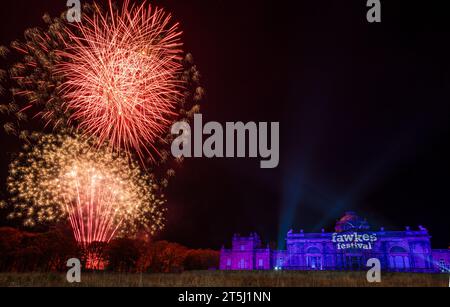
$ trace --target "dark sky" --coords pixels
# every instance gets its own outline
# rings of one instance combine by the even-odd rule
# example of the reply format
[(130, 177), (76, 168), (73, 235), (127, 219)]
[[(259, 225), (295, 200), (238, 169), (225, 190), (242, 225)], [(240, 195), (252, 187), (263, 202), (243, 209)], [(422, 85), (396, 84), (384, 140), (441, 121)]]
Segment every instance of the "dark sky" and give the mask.
[[(382, 1), (382, 23), (370, 25), (366, 20), (366, 0), (306, 1), (226, 0), (160, 0), (153, 2), (171, 11), (184, 30), (185, 51), (192, 52), (203, 77), (207, 98), (202, 108), (204, 121), (279, 121), (281, 129), (280, 166), (275, 170), (260, 169), (258, 159), (192, 159), (187, 161), (173, 182), (167, 194), (169, 211), (167, 228), (159, 237), (195, 247), (219, 248), (224, 243), (228, 244), (233, 233), (259, 232), (265, 242), (281, 240), (289, 228), (317, 231), (324, 227), (331, 231), (335, 222), (345, 211), (352, 210), (367, 218), (375, 229), (381, 226), (393, 229), (423, 225), (431, 231), (434, 246), (444, 248), (450, 243), (449, 205), (450, 201), (450, 120), (450, 40), (448, 10), (437, 1), (414, 4), (407, 0)], [(15, 0), (3, 3), (0, 12), (0, 44), (6, 44), (20, 36), (25, 28), (43, 24), (40, 18), (45, 11), (57, 15), (65, 6), (65, 0), (37, 1)], [(7, 152), (15, 150), (16, 145), (1, 132), (2, 148), (2, 174), (6, 174)]]

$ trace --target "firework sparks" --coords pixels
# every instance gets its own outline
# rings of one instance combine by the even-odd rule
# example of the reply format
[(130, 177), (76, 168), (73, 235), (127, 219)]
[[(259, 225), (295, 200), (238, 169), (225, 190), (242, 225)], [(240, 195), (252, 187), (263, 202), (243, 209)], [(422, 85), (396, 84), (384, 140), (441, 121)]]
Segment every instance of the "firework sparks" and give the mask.
[(8, 190), (12, 195), (15, 209), (11, 217), (23, 218), (25, 226), (33, 226), (37, 223), (53, 222), (66, 218), (70, 221), (75, 238), (80, 245), (86, 248), (94, 242), (108, 242), (116, 235), (131, 234), (143, 226), (153, 233), (163, 227), (163, 196), (159, 196), (153, 189), (153, 183), (147, 175), (142, 175), (138, 166), (128, 161), (126, 157), (120, 156), (104, 146), (93, 150), (89, 141), (82, 136), (58, 135), (38, 136), (36, 146), (31, 147), (26, 144), (25, 149), (10, 166), (10, 175), (8, 179)]
[(160, 9), (149, 6), (145, 3), (139, 6), (130, 5), (128, 0), (124, 2), (121, 10), (113, 10), (110, 0), (109, 13), (104, 13), (97, 9), (92, 18), (86, 17), (72, 30), (67, 30), (66, 50), (60, 53), (62, 60), (56, 70), (65, 80), (60, 88), (66, 103), (65, 107), (71, 115), (71, 119), (85, 135), (96, 136), (101, 143), (106, 141), (116, 150), (135, 151), (142, 160), (147, 155), (154, 156), (158, 151), (153, 142), (166, 132), (176, 114), (175, 107), (182, 95), (182, 84), (179, 77), (182, 66), (180, 33), (177, 23), (172, 23), (171, 16)]

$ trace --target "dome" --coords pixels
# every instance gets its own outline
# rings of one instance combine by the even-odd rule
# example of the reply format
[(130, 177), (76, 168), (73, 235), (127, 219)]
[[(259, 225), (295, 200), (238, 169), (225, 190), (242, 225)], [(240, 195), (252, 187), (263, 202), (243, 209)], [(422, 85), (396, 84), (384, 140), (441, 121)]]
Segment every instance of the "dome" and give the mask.
[(366, 220), (358, 216), (355, 212), (349, 211), (350, 212), (346, 212), (344, 216), (336, 223), (335, 230), (336, 232), (355, 231), (368, 230), (370, 227)]

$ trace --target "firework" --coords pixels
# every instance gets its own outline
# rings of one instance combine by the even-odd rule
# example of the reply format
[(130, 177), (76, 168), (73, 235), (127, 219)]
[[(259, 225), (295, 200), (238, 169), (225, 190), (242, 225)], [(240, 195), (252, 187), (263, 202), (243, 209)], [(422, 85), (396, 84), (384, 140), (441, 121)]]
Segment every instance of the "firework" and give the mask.
[(129, 235), (144, 227), (152, 233), (163, 228), (163, 196), (158, 194), (154, 184), (148, 175), (143, 175), (139, 167), (125, 157), (112, 152), (108, 147), (102, 146), (93, 150), (91, 142), (79, 135), (35, 135), (36, 142), (35, 146), (26, 145), (24, 150), (10, 166), (10, 175), (8, 179), (8, 189), (11, 194), (15, 209), (11, 216), (23, 219), (26, 226), (33, 226), (38, 223), (56, 222), (65, 219), (69, 219), (76, 240), (83, 247), (87, 248), (94, 242), (108, 243), (114, 236)]
[(183, 84), (179, 77), (182, 69), (181, 44), (178, 23), (172, 23), (171, 15), (158, 8), (153, 8), (145, 3), (139, 6), (130, 5), (128, 1), (124, 1), (121, 11), (113, 9), (110, 0), (108, 13), (103, 13), (97, 6), (92, 17), (84, 17), (82, 22), (67, 30), (65, 37), (65, 51), (59, 53), (62, 59), (57, 66), (56, 73), (64, 77), (64, 81), (59, 88), (65, 101), (65, 107), (71, 115), (70, 119), (84, 135), (96, 136), (100, 143), (107, 142), (116, 150), (135, 151), (142, 160), (146, 156), (152, 157), (159, 151), (154, 144), (157, 139), (164, 136), (173, 120), (177, 116), (176, 105), (182, 97)]
[[(81, 110), (68, 108), (67, 92), (64, 87), (70, 79), (66, 78), (66, 73), (62, 66), (68, 63), (75, 64), (71, 59), (71, 54), (75, 53), (77, 46), (67, 34), (82, 38), (83, 34), (79, 29), (91, 26), (85, 22), (103, 16), (111, 21), (111, 15), (123, 14), (115, 8), (109, 8), (110, 14), (104, 12), (109, 10), (102, 8), (96, 3), (91, 4), (85, 3), (83, 7), (83, 27), (67, 23), (65, 11), (60, 17), (44, 15), (43, 19), (46, 24), (44, 28), (31, 28), (26, 30), (22, 39), (13, 41), (10, 49), (0, 46), (0, 56), (9, 60), (5, 64), (6, 70), (0, 70), (0, 95), (3, 87), (3, 96), (0, 105), (0, 121), (3, 128), (9, 135), (15, 135), (26, 142), (33, 131), (41, 131), (45, 127), (49, 126), (57, 132), (79, 127), (83, 118), (76, 119), (73, 113)], [(181, 62), (183, 71), (179, 73), (174, 83), (177, 91), (182, 84), (182, 96), (174, 94), (173, 100), (175, 109), (168, 112), (179, 115), (172, 118), (170, 114), (166, 114), (173, 122), (180, 121), (190, 121), (195, 113), (198, 113), (205, 92), (200, 83), (201, 76), (194, 62), (192, 54), (188, 53)], [(175, 160), (170, 153), (170, 145), (173, 139), (169, 129), (165, 129), (165, 133), (160, 135), (155, 131), (156, 138), (150, 143), (145, 141), (145, 135), (134, 135), (144, 142), (139, 147), (143, 152), (152, 151), (153, 155), (140, 156), (142, 162), (146, 162), (146, 169), (151, 169), (156, 176), (166, 177), (166, 168), (176, 168), (181, 161)], [(84, 129), (84, 135), (90, 135), (95, 133)], [(162, 130), (166, 123), (158, 122)], [(121, 126), (111, 125), (111, 131)], [(153, 10), (153, 13), (164, 14), (159, 10)], [(127, 144), (130, 148), (131, 143), (122, 143), (121, 147)], [(100, 135), (101, 130), (94, 132)], [(127, 8), (128, 12), (134, 11)], [(125, 131), (122, 136), (126, 136)]]

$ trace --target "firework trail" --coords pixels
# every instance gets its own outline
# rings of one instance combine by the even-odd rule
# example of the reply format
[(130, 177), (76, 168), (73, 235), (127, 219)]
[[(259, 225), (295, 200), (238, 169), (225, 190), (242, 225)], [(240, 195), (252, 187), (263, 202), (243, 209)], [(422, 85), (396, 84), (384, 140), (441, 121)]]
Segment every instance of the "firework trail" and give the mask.
[(154, 143), (168, 131), (168, 127), (176, 116), (176, 105), (182, 97), (183, 84), (179, 77), (183, 67), (180, 34), (177, 23), (172, 23), (171, 15), (158, 8), (153, 8), (145, 3), (138, 6), (130, 5), (128, 0), (123, 3), (121, 10), (114, 10), (109, 0), (109, 12), (103, 13), (96, 5), (93, 17), (84, 17), (82, 22), (67, 30), (66, 35), (60, 36), (65, 40), (66, 49), (58, 54), (61, 58), (55, 72), (65, 78), (59, 89), (65, 102), (64, 106), (71, 115), (70, 119), (84, 135), (96, 136), (100, 143), (107, 142), (117, 151), (136, 152), (142, 161), (147, 156), (153, 157), (158, 150)]
[(94, 242), (107, 243), (117, 235), (129, 235), (142, 228), (147, 228), (152, 234), (163, 227), (164, 198), (155, 191), (153, 181), (146, 175), (142, 175), (140, 168), (125, 157), (113, 153), (111, 149), (103, 146), (93, 150), (90, 141), (80, 135), (35, 135), (36, 146), (25, 145), (25, 149), (10, 166), (10, 175), (8, 179), (8, 190), (13, 195), (14, 211), (10, 217), (22, 218), (26, 226), (33, 226), (37, 223), (53, 222), (67, 218), (70, 222), (76, 240), (82, 247), (87, 248)]

